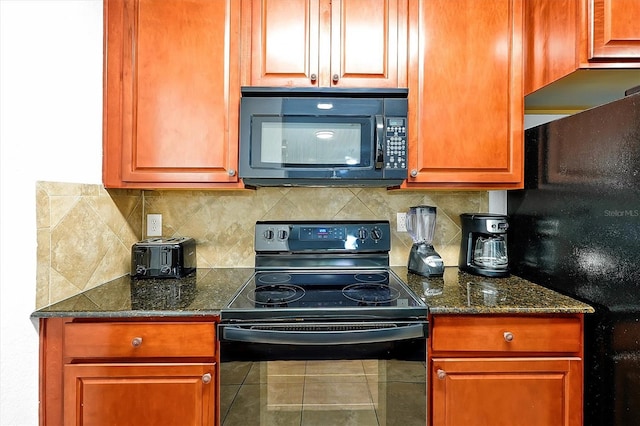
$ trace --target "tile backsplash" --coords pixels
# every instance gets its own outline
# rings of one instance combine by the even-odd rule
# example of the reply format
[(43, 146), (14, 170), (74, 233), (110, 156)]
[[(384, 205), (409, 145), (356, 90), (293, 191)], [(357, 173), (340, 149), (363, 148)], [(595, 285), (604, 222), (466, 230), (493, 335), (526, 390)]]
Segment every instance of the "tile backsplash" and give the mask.
[(158, 191), (122, 190), (106, 190), (100, 185), (38, 182), (36, 186), (36, 205), (38, 252), (36, 308), (41, 308), (128, 273), (130, 268), (130, 247), (137, 241), (146, 237), (144, 219), (149, 212), (163, 214), (163, 236), (190, 236), (197, 240), (197, 267), (253, 267), (254, 256), (253, 245), (254, 224), (258, 220), (388, 219), (393, 229), (390, 259), (391, 265), (405, 265), (412, 242), (409, 234), (396, 232), (396, 212), (407, 212), (410, 206), (425, 204), (438, 207), (434, 246), (449, 267), (457, 265), (460, 240), (459, 214), (465, 212), (483, 212), (488, 210), (488, 193), (484, 191), (390, 191), (378, 188), (262, 188), (257, 190), (221, 191), (162, 190)]

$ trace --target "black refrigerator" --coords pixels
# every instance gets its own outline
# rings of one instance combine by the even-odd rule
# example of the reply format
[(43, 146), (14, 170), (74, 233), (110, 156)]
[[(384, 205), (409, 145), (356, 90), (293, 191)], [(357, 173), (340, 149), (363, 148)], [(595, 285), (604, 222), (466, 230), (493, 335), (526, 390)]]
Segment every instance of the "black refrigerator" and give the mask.
[(526, 130), (525, 135), (525, 189), (507, 192), (509, 223), (509, 257), (512, 273), (590, 304), (597, 311), (585, 317), (585, 390), (584, 425), (640, 425), (640, 92), (592, 109)]

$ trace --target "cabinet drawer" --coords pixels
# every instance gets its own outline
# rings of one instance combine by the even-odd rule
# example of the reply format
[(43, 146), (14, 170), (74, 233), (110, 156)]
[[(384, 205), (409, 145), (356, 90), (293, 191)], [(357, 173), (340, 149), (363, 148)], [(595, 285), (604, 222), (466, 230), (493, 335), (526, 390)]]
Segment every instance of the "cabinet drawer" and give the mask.
[(578, 353), (581, 348), (581, 320), (576, 317), (518, 317), (466, 316), (434, 316), (432, 336), (432, 351), (456, 351), (489, 352), (495, 351), (522, 352), (547, 352)]
[(215, 353), (215, 325), (211, 323), (150, 323), (139, 322), (135, 323), (66, 323), (64, 329), (64, 356), (70, 358), (89, 358), (122, 357), (130, 358), (147, 357), (214, 357)]

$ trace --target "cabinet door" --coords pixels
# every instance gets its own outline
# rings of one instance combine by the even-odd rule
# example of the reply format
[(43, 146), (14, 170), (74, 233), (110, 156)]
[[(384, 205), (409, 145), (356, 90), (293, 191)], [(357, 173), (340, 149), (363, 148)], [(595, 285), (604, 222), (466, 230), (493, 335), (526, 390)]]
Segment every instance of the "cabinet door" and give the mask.
[[(296, 86), (301, 87), (318, 85), (320, 46), (320, 0), (292, 0), (288, 1), (272, 0), (243, 0), (242, 16), (250, 19), (243, 21), (243, 46), (245, 50), (242, 63), (250, 64), (247, 69), (249, 81), (245, 85), (258, 86)], [(330, 8), (323, 4), (325, 20), (323, 31), (327, 31)], [(328, 36), (323, 39), (324, 57), (329, 55)]]
[(417, 25), (417, 49), (415, 66), (410, 66), (409, 107), (409, 164), (410, 176), (407, 182), (408, 187), (509, 189), (523, 187), (523, 78), (522, 51), (523, 7), (522, 0), (422, 0), (419, 5), (413, 25)]
[(407, 49), (408, 41), (407, 25), (408, 21), (407, 2), (402, 0), (333, 0), (332, 2), (330, 84), (339, 87), (407, 87)]
[(334, 87), (407, 87), (407, 0), (293, 0), (284, 2), (280, 0), (244, 0), (243, 5), (243, 62), (248, 67), (244, 71), (243, 84), (253, 86)]
[(114, 0), (105, 2), (105, 71), (103, 179), (106, 187), (210, 187), (239, 186), (237, 177), (239, 81), (239, 41), (240, 3), (232, 0)]
[(579, 358), (436, 358), (432, 360), (432, 386), (431, 393), (432, 425), (468, 425), (475, 424), (498, 425), (544, 426), (553, 425), (582, 425), (582, 390), (580, 376), (581, 363)]
[(640, 59), (640, 3), (636, 0), (590, 0), (589, 5), (591, 9), (589, 14), (591, 18), (590, 29), (592, 44), (589, 59)]
[(122, 426), (154, 425), (161, 426), (186, 425), (215, 425), (215, 399), (216, 379), (215, 364), (71, 364), (64, 367), (64, 417), (66, 426), (86, 425), (97, 426), (117, 425)]

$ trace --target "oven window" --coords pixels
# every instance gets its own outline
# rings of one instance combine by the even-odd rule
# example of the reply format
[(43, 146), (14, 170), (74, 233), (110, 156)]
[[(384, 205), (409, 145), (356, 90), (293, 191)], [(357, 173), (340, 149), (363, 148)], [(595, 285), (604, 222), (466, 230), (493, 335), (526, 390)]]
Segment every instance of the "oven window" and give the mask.
[(238, 425), (277, 425), (284, 424), (307, 425), (346, 425), (371, 426), (396, 424), (406, 426), (426, 424), (425, 362), (412, 361), (382, 360), (363, 359), (365, 360), (232, 362), (223, 365), (221, 380), (221, 417), (223, 426)]
[(221, 346), (221, 406), (220, 415), (223, 426), (242, 425), (268, 425), (293, 424), (297, 425), (424, 426), (426, 422), (426, 343), (424, 339), (415, 339), (395, 346), (383, 356), (375, 349), (371, 352), (366, 345), (351, 345), (345, 348), (328, 347), (315, 347), (311, 356), (291, 355), (291, 346), (257, 348), (261, 344), (241, 344), (234, 348)]
[(252, 166), (257, 167), (321, 168), (336, 167), (369, 167), (371, 163), (371, 154), (373, 135), (370, 117), (317, 117), (295, 116), (254, 116), (252, 122)]

